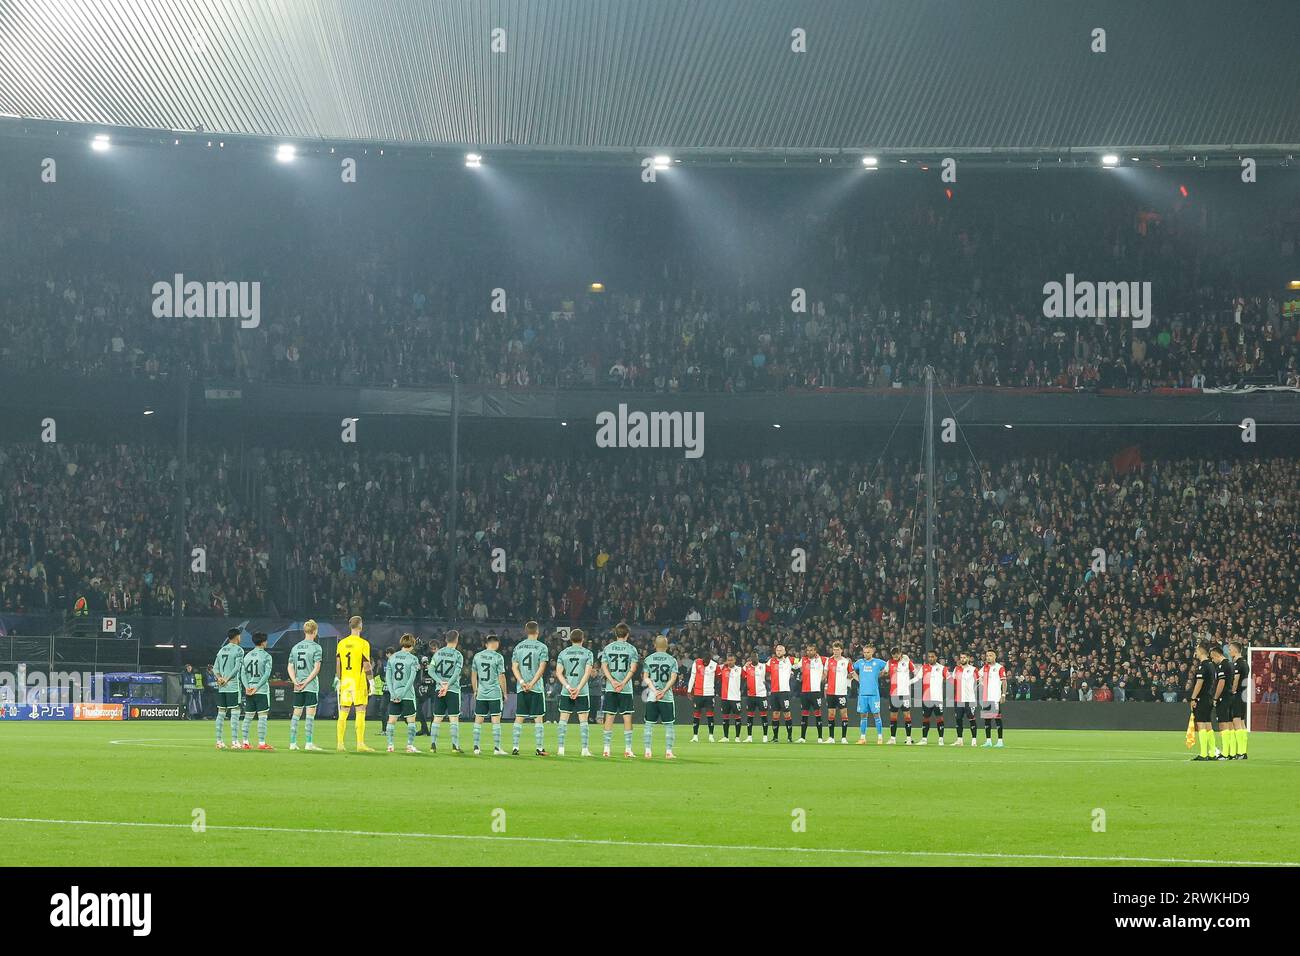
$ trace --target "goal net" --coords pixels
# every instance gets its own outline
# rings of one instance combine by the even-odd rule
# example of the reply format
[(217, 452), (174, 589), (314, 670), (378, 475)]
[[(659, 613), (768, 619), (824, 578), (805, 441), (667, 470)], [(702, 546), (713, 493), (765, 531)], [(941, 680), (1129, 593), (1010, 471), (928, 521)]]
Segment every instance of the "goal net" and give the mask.
[(1300, 732), (1300, 648), (1249, 647), (1250, 677), (1246, 696), (1247, 704), (1247, 725), (1250, 731), (1273, 731)]

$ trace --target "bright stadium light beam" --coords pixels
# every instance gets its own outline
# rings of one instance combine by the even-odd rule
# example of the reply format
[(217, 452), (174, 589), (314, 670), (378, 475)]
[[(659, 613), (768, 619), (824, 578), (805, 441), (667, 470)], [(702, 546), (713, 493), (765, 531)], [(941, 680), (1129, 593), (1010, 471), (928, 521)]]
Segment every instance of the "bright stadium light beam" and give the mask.
[(864, 167), (872, 169), (877, 168), (879, 162), (878, 157), (869, 155), (862, 157), (862, 163)]
[(653, 157), (653, 166), (656, 171), (664, 171), (671, 168), (672, 162), (671, 156), (664, 154), (658, 154)]
[(288, 163), (293, 162), (296, 156), (296, 149), (293, 145), (287, 144), (281, 144), (276, 151), (276, 160), (282, 163)]
[(1101, 158), (1101, 163), (1104, 168), (1113, 168), (1118, 166), (1120, 160), (1118, 154), (1104, 154)]
[(98, 152), (105, 152), (109, 150), (111, 146), (111, 140), (108, 135), (97, 135), (92, 139), (91, 146), (92, 150)]
[(467, 153), (465, 156), (465, 166), (468, 168), (482, 168), (482, 158), (481, 154), (475, 153)]

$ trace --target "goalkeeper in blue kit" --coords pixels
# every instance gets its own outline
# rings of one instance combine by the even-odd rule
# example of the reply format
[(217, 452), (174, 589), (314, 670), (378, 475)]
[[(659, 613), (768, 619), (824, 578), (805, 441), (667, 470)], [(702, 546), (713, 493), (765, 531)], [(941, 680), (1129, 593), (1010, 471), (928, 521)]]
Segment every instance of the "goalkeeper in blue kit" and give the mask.
[(868, 716), (874, 717), (874, 722), (877, 733), (877, 744), (883, 744), (883, 729), (881, 715), (880, 692), (880, 676), (886, 666), (886, 661), (875, 657), (875, 649), (873, 645), (867, 645), (863, 651), (863, 656), (853, 664), (853, 669), (859, 681), (859, 691), (857, 709), (860, 720), (860, 734), (857, 744), (865, 744), (868, 726)]

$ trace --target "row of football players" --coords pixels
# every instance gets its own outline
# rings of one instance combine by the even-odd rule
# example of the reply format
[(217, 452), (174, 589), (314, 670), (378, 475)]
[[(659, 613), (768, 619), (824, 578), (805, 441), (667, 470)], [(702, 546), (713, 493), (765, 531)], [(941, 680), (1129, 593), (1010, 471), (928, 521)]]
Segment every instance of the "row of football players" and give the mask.
[[(867, 645), (856, 661), (844, 656), (841, 642), (834, 642), (827, 657), (820, 654), (815, 644), (806, 645), (802, 657), (790, 653), (784, 645), (777, 645), (772, 656), (762, 664), (752, 655), (741, 665), (732, 654), (723, 661), (695, 659), (686, 685), (693, 703), (693, 742), (698, 740), (702, 718), (707, 721), (708, 741), (715, 741), (715, 715), (722, 718), (722, 740), (741, 741), (743, 715), (746, 742), (755, 741), (755, 719), (759, 719), (762, 742), (780, 742), (783, 722), (787, 742), (805, 743), (812, 718), (818, 743), (834, 743), (837, 721), (841, 730), (839, 743), (848, 743), (850, 715), (848, 703), (857, 684), (856, 710), (859, 720), (858, 744), (867, 744), (869, 723), (874, 722), (877, 744), (886, 744), (882, 722), (882, 699), (887, 697), (890, 729), (888, 744), (895, 744), (901, 719), (906, 745), (913, 745), (912, 709), (919, 697), (922, 713), (921, 745), (927, 744), (933, 722), (939, 746), (945, 746), (945, 709), (950, 705), (956, 713), (956, 745), (961, 746), (963, 732), (968, 722), (972, 744), (977, 742), (977, 718), (983, 716), (986, 747), (1003, 747), (1002, 702), (1006, 695), (1007, 675), (994, 650), (986, 651), (984, 665), (976, 667), (971, 654), (961, 654), (954, 668), (939, 662), (936, 652), (927, 652), (925, 662), (918, 665), (898, 647), (891, 648), (888, 660), (875, 657), (875, 645)], [(794, 738), (794, 710), (800, 714), (800, 733)]]
[[(965, 654), (954, 669), (940, 664), (932, 652), (920, 667), (895, 647), (887, 661), (876, 658), (870, 645), (859, 660), (850, 663), (838, 641), (824, 657), (810, 644), (800, 658), (778, 645), (769, 661), (694, 660), (686, 689), (693, 699), (695, 724), (692, 740), (697, 741), (701, 715), (707, 718), (712, 741), (715, 697), (721, 698), (725, 740), (732, 725), (739, 740), (741, 708), (749, 718), (749, 741), (754, 740), (753, 717), (760, 717), (764, 740), (778, 741), (782, 715), (788, 740), (793, 742), (792, 700), (797, 692), (802, 720), (800, 742), (806, 740), (809, 716), (815, 717), (818, 741), (833, 743), (836, 717), (842, 725), (841, 743), (847, 742), (849, 686), (859, 683), (860, 744), (866, 742), (868, 718), (874, 717), (878, 745), (884, 742), (881, 720), (881, 682), (888, 684), (892, 744), (896, 738), (898, 717), (902, 716), (907, 744), (912, 744), (911, 709), (918, 684), (923, 710), (922, 744), (927, 742), (932, 717), (944, 744), (944, 697), (955, 703), (958, 743), (967, 719), (975, 741), (977, 708), (984, 715), (987, 747), (995, 726), (1002, 746), (1001, 705), (1007, 674), (990, 650), (984, 667), (976, 668)], [(662, 635), (642, 663), (625, 624), (620, 623), (596, 662), (581, 629), (575, 629), (554, 663), (559, 695), (558, 753), (563, 756), (570, 717), (577, 716), (583, 756), (588, 756), (592, 679), (598, 674), (603, 679), (604, 756), (610, 756), (615, 720), (623, 719), (625, 757), (632, 757), (633, 696), (638, 673), (646, 697), (644, 751), (649, 758), (654, 725), (664, 724), (666, 757), (673, 758), (679, 666)], [(228, 716), (234, 749), (249, 749), (250, 719), (257, 718), (258, 749), (272, 749), (266, 740), (271, 664), (264, 634), (254, 635), (254, 649), (247, 654), (239, 647), (240, 631), (232, 629), (214, 664), (218, 689), (217, 746), (223, 749), (222, 726)], [(357, 751), (371, 751), (365, 743), (366, 707), (374, 672), (369, 642), (362, 637), (362, 619), (353, 617), (349, 634), (336, 647), (337, 749), (343, 750), (347, 718), (354, 712)], [(537, 755), (544, 756), (545, 676), (551, 659), (536, 622), (530, 621), (511, 655), (517, 702), (511, 753), (517, 755), (525, 721), (533, 721)], [(469, 665), (474, 702), (473, 753), (481, 753), (484, 723), (490, 723), (494, 753), (503, 755), (501, 717), (507, 691), (505, 658), (499, 653), (499, 637), (489, 634)], [(314, 620), (304, 623), (304, 638), (290, 651), (288, 667), (294, 690), (289, 749), (298, 750), (299, 723), (305, 721), (305, 750), (319, 750), (313, 739), (322, 653)], [(451, 749), (458, 754), (461, 674), (465, 664), (457, 631), (450, 631), (427, 665), (427, 675), (434, 682), (432, 749), (436, 753), (442, 721), (450, 723)], [(386, 739), (390, 753), (397, 722), (407, 722), (406, 751), (415, 753), (416, 693), (422, 665), (412, 652), (416, 639), (408, 633), (386, 665)], [(822, 700), (830, 720), (830, 736), (823, 739)], [(242, 716), (242, 744), (237, 736), (238, 717)]]

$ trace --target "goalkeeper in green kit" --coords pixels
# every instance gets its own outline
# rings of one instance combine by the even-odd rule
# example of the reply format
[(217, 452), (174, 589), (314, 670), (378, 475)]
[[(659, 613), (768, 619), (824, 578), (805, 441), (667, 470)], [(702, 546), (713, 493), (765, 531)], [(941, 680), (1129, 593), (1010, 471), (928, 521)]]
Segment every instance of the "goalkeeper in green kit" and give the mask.
[(386, 732), (387, 752), (394, 752), (394, 732), (398, 718), (405, 718), (407, 725), (406, 753), (419, 753), (415, 745), (416, 724), (415, 684), (419, 675), (420, 665), (419, 659), (412, 653), (416, 640), (414, 634), (402, 634), (400, 641), (401, 649), (389, 659), (386, 666), (386, 690), (389, 696)]

